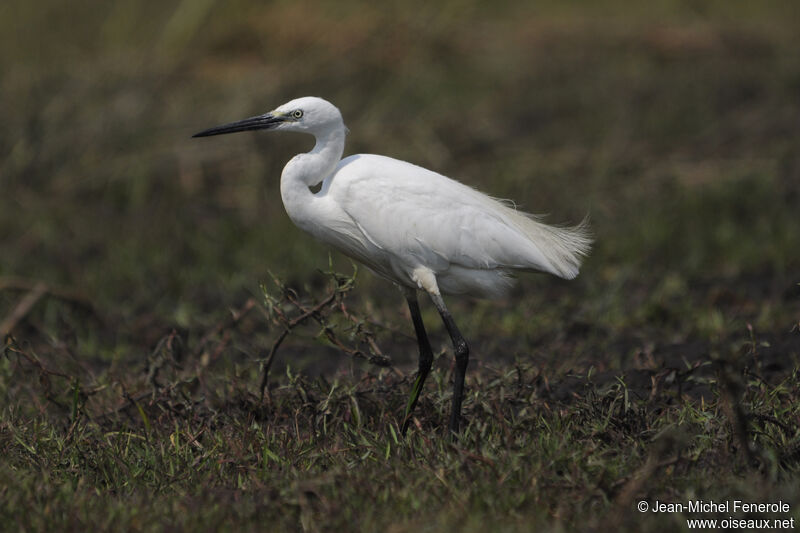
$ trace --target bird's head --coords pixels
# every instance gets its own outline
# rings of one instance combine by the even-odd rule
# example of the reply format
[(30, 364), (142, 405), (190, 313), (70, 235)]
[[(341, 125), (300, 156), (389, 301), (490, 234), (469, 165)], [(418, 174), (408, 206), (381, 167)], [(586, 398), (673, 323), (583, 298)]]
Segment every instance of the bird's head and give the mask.
[(265, 130), (299, 131), (319, 135), (338, 128), (345, 128), (340, 111), (331, 103), (321, 98), (315, 97), (303, 97), (290, 101), (267, 113), (238, 121), (207, 129), (196, 134), (192, 137), (203, 137), (244, 131)]

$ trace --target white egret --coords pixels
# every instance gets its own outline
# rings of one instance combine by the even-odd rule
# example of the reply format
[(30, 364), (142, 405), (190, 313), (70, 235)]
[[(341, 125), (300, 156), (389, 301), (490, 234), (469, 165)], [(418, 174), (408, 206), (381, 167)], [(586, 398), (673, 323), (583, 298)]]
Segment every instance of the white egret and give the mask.
[[(371, 271), (404, 289), (419, 347), (419, 368), (405, 411), (402, 430), (406, 431), (433, 359), (418, 305), (417, 290), (425, 290), (436, 307), (452, 340), (456, 361), (450, 424), (450, 432), (458, 433), (465, 375), (469, 357), (468, 345), (443, 302), (442, 294), (463, 294), (478, 297), (498, 297), (513, 285), (512, 271), (540, 271), (569, 279), (576, 277), (583, 256), (588, 253), (591, 243), (586, 222), (574, 227), (554, 227), (478, 191), (435, 172), (385, 156), (360, 154), (342, 158), (347, 130), (339, 110), (328, 101), (315, 97), (303, 97), (289, 102), (268, 113), (201, 131), (194, 138), (254, 130), (298, 131), (313, 135), (317, 142), (310, 152), (294, 156), (283, 169), (280, 184), (282, 202), (291, 220), (303, 230), (367, 266)], [(322, 185), (316, 193), (310, 189)]]

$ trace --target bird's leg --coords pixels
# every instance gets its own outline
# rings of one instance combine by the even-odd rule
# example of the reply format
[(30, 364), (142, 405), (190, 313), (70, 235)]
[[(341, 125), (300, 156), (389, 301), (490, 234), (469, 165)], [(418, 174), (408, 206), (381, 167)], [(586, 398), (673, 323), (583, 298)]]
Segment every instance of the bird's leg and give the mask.
[(457, 434), (459, 427), (461, 406), (463, 398), (464, 384), (467, 366), (469, 359), (469, 348), (466, 341), (456, 325), (452, 317), (446, 307), (440, 294), (430, 292), (430, 296), (440, 314), (453, 343), (456, 365), (456, 371), (454, 379), (453, 398), (450, 422), (450, 430), (451, 434)]
[(421, 392), (423, 385), (432, 365), (433, 356), (429, 341), (426, 333), (420, 312), (416, 292), (417, 291), (408, 289), (405, 293), (418, 342), (419, 346), (419, 366), (417, 376), (414, 382), (408, 402), (405, 411), (402, 428), (402, 434), (406, 433), (413, 412)]

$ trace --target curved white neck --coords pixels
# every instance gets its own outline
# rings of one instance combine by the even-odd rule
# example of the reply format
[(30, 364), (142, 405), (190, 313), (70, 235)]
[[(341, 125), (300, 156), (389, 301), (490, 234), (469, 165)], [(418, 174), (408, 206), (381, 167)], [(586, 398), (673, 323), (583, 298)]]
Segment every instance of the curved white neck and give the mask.
[(291, 159), (284, 168), (281, 177), (281, 197), (287, 213), (296, 225), (309, 232), (306, 222), (310, 222), (312, 210), (308, 209), (314, 198), (314, 194), (308, 188), (320, 184), (325, 178), (332, 174), (340, 160), (343, 153), (345, 140), (345, 128), (342, 126), (315, 134), (316, 144), (310, 152), (298, 155)]

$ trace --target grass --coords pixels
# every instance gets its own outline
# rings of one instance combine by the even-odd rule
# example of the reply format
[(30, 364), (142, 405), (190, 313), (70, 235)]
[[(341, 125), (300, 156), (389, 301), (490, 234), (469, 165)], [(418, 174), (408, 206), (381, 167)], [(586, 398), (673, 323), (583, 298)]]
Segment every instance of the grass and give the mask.
[[(92, 405), (126, 394), (118, 383), (96, 392), (71, 384), (72, 403), (63, 405), (63, 422), (28, 414), (23, 406), (4, 411), (3, 438), (4, 523), (40, 530), (55, 524), (65, 528), (210, 529), (232, 526), (258, 531), (266, 523), (277, 529), (342, 530), (481, 529), (489, 519), (506, 531), (528, 530), (533, 524), (550, 530), (601, 527), (676, 529), (683, 517), (639, 516), (632, 507), (637, 499), (683, 501), (693, 498), (796, 501), (798, 391), (795, 374), (769, 385), (754, 374), (729, 385), (737, 395), (720, 386), (720, 375), (697, 368), (654, 371), (652, 386), (628, 383), (626, 377), (602, 378), (574, 374), (553, 384), (533, 365), (518, 362), (503, 369), (483, 368), (473, 376), (465, 408), (469, 423), (455, 444), (442, 437), (440, 428), (448, 409), (448, 378), (440, 372), (421, 403), (418, 427), (402, 438), (397, 429), (409, 379), (386, 372), (361, 377), (311, 378), (288, 371), (265, 404), (237, 377), (208, 374), (196, 383), (161, 388), (138, 400), (131, 398), (103, 414), (90, 414)], [(748, 435), (739, 441), (733, 428), (740, 422), (746, 424)], [(747, 414), (743, 422), (729, 412), (733, 405)], [(704, 389), (702, 398), (680, 390)], [(6, 361), (4, 375), (19, 366)]]
[[(800, 55), (791, 2), (731, 3), (538, 3), (454, 1), (366, 7), (357, 3), (123, 2), (0, 6), (0, 251), (0, 524), (7, 530), (129, 530), (484, 531), (681, 530), (690, 514), (639, 513), (638, 501), (786, 501), (792, 510), (761, 518), (798, 518), (800, 318), (798, 188)], [(397, 432), (415, 369), (416, 343), (400, 294), (352, 265), (292, 227), (280, 204), (276, 184), (284, 161), (309, 145), (308, 139), (246, 134), (201, 144), (189, 136), (205, 127), (255, 114), (302, 94), (319, 94), (339, 105), (351, 130), (346, 152), (380, 152), (432, 168), (558, 221), (578, 221), (589, 211), (597, 242), (578, 279), (570, 282), (528, 275), (506, 302), (447, 301), (472, 347), (462, 434), (452, 443), (442, 437), (449, 410), (452, 356), (435, 309), (422, 303), (437, 359), (406, 438)], [(267, 360), (270, 370), (263, 398), (260, 388)]]

